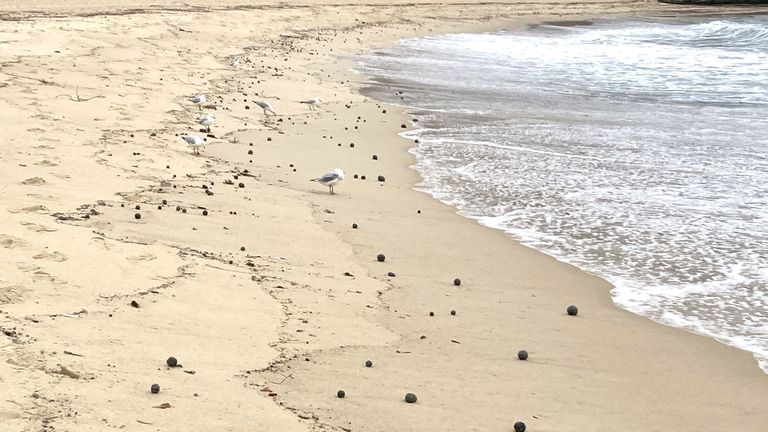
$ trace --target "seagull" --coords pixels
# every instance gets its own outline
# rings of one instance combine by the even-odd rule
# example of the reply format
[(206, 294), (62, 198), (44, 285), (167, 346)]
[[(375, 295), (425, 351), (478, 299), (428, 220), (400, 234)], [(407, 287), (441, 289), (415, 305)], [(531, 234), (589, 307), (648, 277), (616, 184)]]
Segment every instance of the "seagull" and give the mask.
[(210, 132), (210, 127), (215, 121), (215, 116), (212, 114), (206, 114), (198, 118), (197, 122), (201, 125), (206, 127), (207, 128), (207, 132)]
[(200, 147), (205, 148), (205, 140), (199, 136), (195, 135), (187, 135), (182, 137), (189, 147), (193, 149), (193, 154), (199, 155), (199, 151)]
[(261, 100), (262, 101), (254, 101), (255, 104), (262, 108), (264, 113), (265, 117), (269, 117), (268, 116), (267, 112), (271, 112), (273, 115), (277, 115), (277, 113), (269, 102)]
[(199, 106), (200, 110), (202, 110), (202, 105), (206, 103), (208, 101), (207, 100), (205, 95), (198, 95), (189, 99), (191, 102)]
[(316, 105), (320, 105), (321, 99), (318, 97), (313, 97), (313, 98), (306, 100), (300, 101), (300, 103), (308, 105), (309, 109), (312, 110), (316, 110)]
[(329, 193), (334, 194), (333, 188), (337, 184), (344, 179), (344, 173), (342, 169), (337, 168), (319, 177), (314, 179), (310, 179), (310, 181), (314, 181), (329, 187)]

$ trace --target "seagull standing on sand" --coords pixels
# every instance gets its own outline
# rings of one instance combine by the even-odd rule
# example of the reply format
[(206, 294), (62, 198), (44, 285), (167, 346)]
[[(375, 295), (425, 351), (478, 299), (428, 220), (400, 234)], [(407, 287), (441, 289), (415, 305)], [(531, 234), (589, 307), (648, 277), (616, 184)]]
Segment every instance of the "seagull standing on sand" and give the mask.
[(314, 181), (329, 187), (329, 193), (334, 195), (334, 186), (344, 179), (344, 174), (343, 170), (337, 168), (319, 177), (314, 179), (310, 179), (310, 181)]
[(201, 125), (206, 127), (208, 132), (210, 133), (210, 126), (215, 122), (215, 118), (213, 114), (206, 114), (200, 117), (199, 117), (197, 122)]
[(205, 140), (199, 136), (195, 135), (188, 135), (181, 137), (188, 145), (193, 150), (193, 154), (199, 155), (199, 151), (200, 147), (205, 148)]
[(254, 103), (263, 109), (264, 114), (268, 119), (268, 114), (266, 113), (270, 112), (274, 115), (277, 115), (277, 113), (269, 102), (261, 100), (262, 101), (254, 101)]
[(205, 95), (198, 95), (189, 99), (192, 103), (198, 105), (199, 109), (202, 110), (202, 106), (207, 102), (207, 99)]
[(316, 106), (320, 104), (321, 100), (319, 97), (315, 97), (307, 100), (300, 101), (300, 103), (305, 104), (309, 107), (310, 110), (316, 110)]

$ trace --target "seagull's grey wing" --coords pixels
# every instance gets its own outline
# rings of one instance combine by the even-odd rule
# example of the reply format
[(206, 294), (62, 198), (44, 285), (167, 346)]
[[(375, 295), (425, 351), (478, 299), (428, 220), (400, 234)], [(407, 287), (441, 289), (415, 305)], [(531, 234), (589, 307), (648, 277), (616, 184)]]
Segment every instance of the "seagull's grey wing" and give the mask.
[(338, 174), (334, 172), (330, 172), (325, 174), (321, 177), (316, 180), (319, 182), (324, 183), (329, 182), (335, 180), (339, 178)]

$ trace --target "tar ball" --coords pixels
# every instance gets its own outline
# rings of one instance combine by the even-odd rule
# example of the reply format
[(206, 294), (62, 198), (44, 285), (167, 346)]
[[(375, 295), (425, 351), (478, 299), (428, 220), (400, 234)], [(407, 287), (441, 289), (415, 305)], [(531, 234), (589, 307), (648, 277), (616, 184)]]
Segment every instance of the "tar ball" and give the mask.
[(529, 355), (527, 351), (523, 350), (520, 350), (517, 355), (519, 360), (523, 360), (523, 361), (527, 360)]
[(393, 272), (388, 272), (388, 277), (396, 277), (396, 274)]
[(377, 178), (377, 179), (379, 182), (383, 182), (385, 181), (385, 177), (381, 175), (380, 174)]
[(364, 175), (363, 174), (360, 178), (363, 180), (366, 180), (366, 176)]
[(411, 393), (407, 393), (404, 398), (404, 400), (408, 403), (414, 403), (417, 401), (417, 397), (415, 394)]
[(250, 150), (248, 150), (248, 155), (252, 155), (253, 154), (253, 150), (248, 149)]
[(461, 284), (461, 279), (457, 278), (455, 278), (453, 282), (454, 285), (456, 286), (460, 286)]
[(244, 188), (245, 187), (244, 182), (243, 184), (242, 182), (238, 184), (239, 189), (240, 188)]
[(372, 157), (373, 160), (378, 160), (378, 156), (374, 154)]
[(151, 393), (156, 394), (160, 392), (160, 388), (159, 384), (152, 384), (151, 389)]
[(407, 125), (405, 124), (401, 124), (401, 128), (407, 128)]
[(435, 315), (433, 311), (430, 311), (429, 314), (430, 317), (433, 317)]
[(377, 256), (377, 260), (380, 262), (384, 262), (385, 260), (386, 259), (384, 254), (378, 254)]
[(365, 366), (369, 368), (372, 367), (373, 363), (371, 360), (367, 360), (365, 363)]
[(138, 213), (135, 213), (135, 219), (139, 220), (142, 217), (140, 213), (136, 212)]
[(139, 210), (141, 209), (140, 205), (136, 205), (135, 208), (135, 210)]
[(162, 200), (162, 204), (165, 205), (167, 205), (167, 200), (163, 199), (165, 200)]
[(578, 307), (574, 305), (570, 305), (567, 309), (567, 314), (570, 316), (576, 316), (578, 313)]
[(514, 423), (513, 427), (515, 432), (524, 432), (526, 431), (526, 427), (525, 423), (521, 422), (517, 421), (519, 422)]
[(352, 227), (353, 229), (357, 229), (358, 228), (358, 224), (354, 223), (353, 222)]
[(454, 316), (456, 315), (456, 311), (454, 310), (452, 310), (451, 309), (450, 314)]
[(339, 398), (343, 398), (345, 397), (345, 393), (344, 390), (338, 390), (337, 393), (337, 397)]
[(176, 358), (174, 357), (169, 357), (166, 362), (169, 367), (176, 367), (178, 364), (178, 362)]
[(207, 216), (208, 215), (208, 211), (207, 210), (203, 210), (202, 214), (203, 216)]

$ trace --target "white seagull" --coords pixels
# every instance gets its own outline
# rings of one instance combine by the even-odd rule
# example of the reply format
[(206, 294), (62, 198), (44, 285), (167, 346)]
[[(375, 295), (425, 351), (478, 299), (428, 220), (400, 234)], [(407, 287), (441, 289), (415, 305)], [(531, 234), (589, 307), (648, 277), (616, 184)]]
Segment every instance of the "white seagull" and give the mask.
[(261, 100), (259, 101), (254, 101), (254, 103), (263, 109), (264, 114), (268, 119), (268, 115), (267, 112), (271, 112), (273, 115), (277, 115), (276, 111), (275, 110), (270, 103), (266, 101)]
[(345, 178), (343, 170), (337, 168), (319, 177), (314, 179), (310, 179), (310, 181), (314, 181), (329, 187), (329, 193), (334, 194), (333, 187)]
[(200, 109), (201, 111), (202, 109), (202, 105), (204, 105), (207, 101), (207, 99), (205, 95), (197, 95), (189, 99), (192, 103), (198, 105)]
[(206, 114), (198, 118), (197, 122), (201, 125), (206, 127), (208, 132), (210, 132), (210, 127), (215, 121), (215, 116), (212, 114)]
[(200, 147), (205, 148), (205, 140), (199, 136), (195, 135), (187, 135), (181, 137), (188, 145), (193, 150), (193, 154), (199, 155), (199, 151)]
[(313, 97), (313, 98), (306, 100), (300, 101), (300, 103), (305, 104), (309, 107), (310, 110), (316, 110), (316, 106), (320, 104), (321, 100), (319, 97)]

